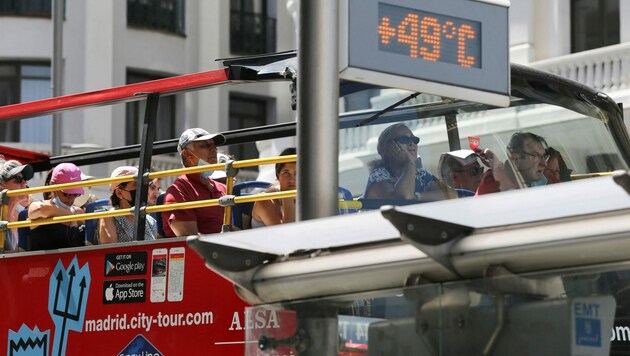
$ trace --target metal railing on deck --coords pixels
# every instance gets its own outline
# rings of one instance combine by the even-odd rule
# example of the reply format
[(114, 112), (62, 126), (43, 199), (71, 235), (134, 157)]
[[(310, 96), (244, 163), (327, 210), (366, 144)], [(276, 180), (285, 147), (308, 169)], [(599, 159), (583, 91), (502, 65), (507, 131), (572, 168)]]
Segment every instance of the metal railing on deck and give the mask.
[[(241, 196), (232, 195), (234, 177), (240, 168), (269, 164), (296, 162), (297, 154), (284, 156), (236, 161), (231, 161), (224, 163), (168, 170), (148, 173), (148, 180), (157, 178), (161, 179), (184, 174), (192, 174), (221, 169), (225, 169), (228, 178), (226, 182), (227, 194), (221, 198), (164, 205), (144, 206), (141, 210), (147, 213), (157, 213), (168, 211), (179, 210), (221, 205), (225, 208), (224, 215), (224, 231), (230, 231), (225, 227), (231, 224), (231, 207), (235, 204), (246, 203), (264, 200), (288, 198), (296, 196), (296, 190), (276, 192), (257, 195)], [(39, 219), (13, 222), (8, 222), (6, 218), (8, 214), (8, 204), (2, 204), (0, 215), (0, 247), (4, 245), (5, 234), (8, 229), (30, 227), (51, 224), (121, 216), (133, 215), (135, 208), (118, 209), (100, 212), (96, 212)], [(68, 189), (129, 182), (142, 179), (142, 177), (132, 176), (96, 179), (72, 183), (51, 185), (31, 188), (12, 190), (6, 190), (1, 193), (0, 201), (7, 202), (8, 198), (37, 193), (50, 192)]]

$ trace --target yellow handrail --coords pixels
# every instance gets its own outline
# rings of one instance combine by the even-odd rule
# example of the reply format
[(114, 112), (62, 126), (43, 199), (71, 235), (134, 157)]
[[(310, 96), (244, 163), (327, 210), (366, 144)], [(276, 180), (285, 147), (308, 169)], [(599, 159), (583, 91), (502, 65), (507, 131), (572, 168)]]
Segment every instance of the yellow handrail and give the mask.
[[(80, 214), (33, 220), (27, 220), (16, 222), (9, 222), (6, 227), (10, 229), (15, 228), (30, 227), (58, 223), (96, 219), (120, 216), (132, 215), (135, 208), (127, 208), (125, 209), (118, 209), (106, 211)], [(210, 199), (192, 202), (178, 203), (165, 205), (151, 206), (146, 208), (146, 213), (162, 212), (167, 211), (180, 210), (219, 205), (219, 199)], [(297, 192), (296, 190), (285, 191), (251, 195), (247, 196), (238, 196), (234, 198), (234, 203), (236, 204), (260, 201), (265, 200), (295, 197)], [(362, 209), (362, 203), (358, 201), (342, 201), (339, 201), (339, 207), (345, 209)]]
[(15, 228), (30, 227), (51, 224), (86, 220), (116, 216), (132, 215), (134, 208), (127, 208), (125, 209), (120, 209), (98, 212), (62, 216), (32, 220), (27, 220), (15, 222), (11, 222), (7, 224), (8, 228)]
[[(27, 220), (7, 223), (7, 229), (38, 226), (43, 225), (112, 217), (119, 216), (133, 215), (135, 208), (125, 208), (106, 211), (63, 216), (32, 220)], [(121, 177), (93, 179), (74, 183), (59, 184), (8, 191), (6, 196), (10, 197), (45, 192), (49, 192), (68, 189), (134, 181), (136, 176), (125, 176)], [(149, 213), (188, 209), (220, 205), (220, 199), (209, 199), (197, 201), (146, 207), (144, 212)], [(147, 178), (152, 179), (187, 174), (199, 173), (210, 170), (225, 169), (226, 165), (222, 163), (195, 167), (190, 167), (149, 173)], [(240, 168), (260, 165), (293, 162), (297, 160), (297, 155), (288, 155), (276, 157), (245, 160), (232, 162), (232, 168)], [(292, 197), (296, 197), (296, 190), (233, 197), (234, 204)], [(225, 206), (224, 224), (230, 224), (231, 212), (231, 206)], [(227, 179), (226, 184), (227, 195), (231, 195), (234, 183), (232, 179)], [(0, 221), (8, 214), (8, 205), (3, 205), (0, 214)], [(345, 202), (346, 206), (353, 208), (351, 203)], [(0, 242), (4, 233), (0, 230)]]
[(353, 200), (352, 201), (346, 200), (340, 200), (339, 203), (339, 208), (342, 209), (355, 209), (359, 210), (363, 208), (363, 205), (361, 201)]
[[(132, 215), (135, 208), (127, 208), (125, 209), (118, 209), (106, 211), (63, 216), (50, 218), (13, 222), (7, 223), (8, 229), (45, 225), (49, 224), (60, 223), (118, 216)], [(209, 199), (192, 202), (177, 203), (173, 204), (154, 206), (150, 206), (145, 209), (146, 213), (169, 211), (198, 208), (208, 206), (215, 206), (219, 205), (219, 199)], [(262, 194), (237, 197), (233, 198), (236, 204), (240, 203), (253, 202), (261, 200), (278, 199), (296, 196), (296, 190), (286, 191)]]
[(600, 177), (605, 176), (609, 176), (613, 175), (614, 172), (599, 172), (597, 173), (577, 174), (571, 174), (571, 180), (576, 180), (590, 178)]
[[(95, 179), (91, 180), (71, 183), (57, 184), (39, 187), (12, 190), (7, 193), (8, 197), (20, 196), (37, 193), (86, 187), (117, 183), (130, 182), (135, 180), (135, 176), (124, 176), (120, 177)], [(225, 169), (225, 163), (218, 163), (209, 165), (176, 169), (149, 173), (148, 179), (162, 178), (164, 177), (177, 176), (183, 174), (190, 174), (199, 173), (212, 170), (220, 170)], [(240, 168), (266, 164), (293, 162), (297, 159), (297, 155), (288, 155), (276, 157), (236, 161), (233, 162), (233, 168)]]
[(233, 166), (235, 168), (241, 168), (255, 166), (270, 164), (284, 163), (295, 162), (297, 159), (297, 155), (285, 155), (287, 156), (282, 156), (266, 158), (252, 159), (248, 160), (234, 161)]

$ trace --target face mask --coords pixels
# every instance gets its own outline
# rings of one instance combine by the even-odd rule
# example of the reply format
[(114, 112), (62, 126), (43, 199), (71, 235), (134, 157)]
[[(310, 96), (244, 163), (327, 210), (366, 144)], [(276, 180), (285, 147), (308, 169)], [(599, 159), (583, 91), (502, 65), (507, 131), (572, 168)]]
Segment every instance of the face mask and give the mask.
[(136, 193), (136, 189), (128, 191), (130, 195), (131, 199), (129, 202), (129, 203), (131, 206), (135, 206)]
[[(200, 174), (204, 179), (208, 179), (212, 175), (214, 171), (203, 171), (205, 172), (201, 172)], [(209, 163), (201, 159), (195, 155), (193, 154), (199, 160), (197, 166), (202, 166), (209, 165)], [(192, 153), (191, 150), (190, 152)]]
[(536, 181), (532, 181), (531, 183), (531, 187), (542, 186), (547, 185), (548, 181), (546, 177), (543, 175), (540, 179)]
[(120, 198), (126, 201), (131, 205), (129, 206), (135, 206), (136, 193), (136, 189), (132, 190), (126, 190), (130, 195), (131, 199), (129, 200), (126, 199), (122, 197)]
[(54, 204), (59, 207), (68, 210), (70, 210), (70, 206), (67, 205), (60, 201), (61, 200), (57, 197), (56, 196), (53, 200)]

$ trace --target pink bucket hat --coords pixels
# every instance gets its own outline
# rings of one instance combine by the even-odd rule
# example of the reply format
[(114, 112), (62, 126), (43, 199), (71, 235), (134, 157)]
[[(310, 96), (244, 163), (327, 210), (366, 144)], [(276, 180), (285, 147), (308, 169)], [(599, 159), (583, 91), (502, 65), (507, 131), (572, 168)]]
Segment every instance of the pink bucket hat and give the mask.
[[(52, 174), (51, 179), (51, 183), (60, 184), (79, 182), (82, 181), (80, 168), (75, 165), (71, 163), (61, 163), (54, 168)], [(62, 190), (63, 193), (70, 194), (84, 194), (84, 189), (79, 187), (70, 189)]]

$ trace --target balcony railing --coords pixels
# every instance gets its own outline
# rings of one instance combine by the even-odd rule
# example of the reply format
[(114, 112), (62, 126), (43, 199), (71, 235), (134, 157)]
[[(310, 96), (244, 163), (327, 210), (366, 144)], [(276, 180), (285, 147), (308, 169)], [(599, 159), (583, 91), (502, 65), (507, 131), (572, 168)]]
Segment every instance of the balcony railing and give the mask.
[(0, 15), (36, 17), (51, 17), (51, 0), (0, 0)]
[(608, 93), (620, 90), (627, 89), (630, 85), (630, 42), (572, 54), (530, 63), (533, 67), (567, 78), (574, 80), (591, 87)]
[(127, 25), (169, 32), (182, 35), (185, 35), (185, 0), (157, 0), (153, 1), (139, 0), (127, 0)]

